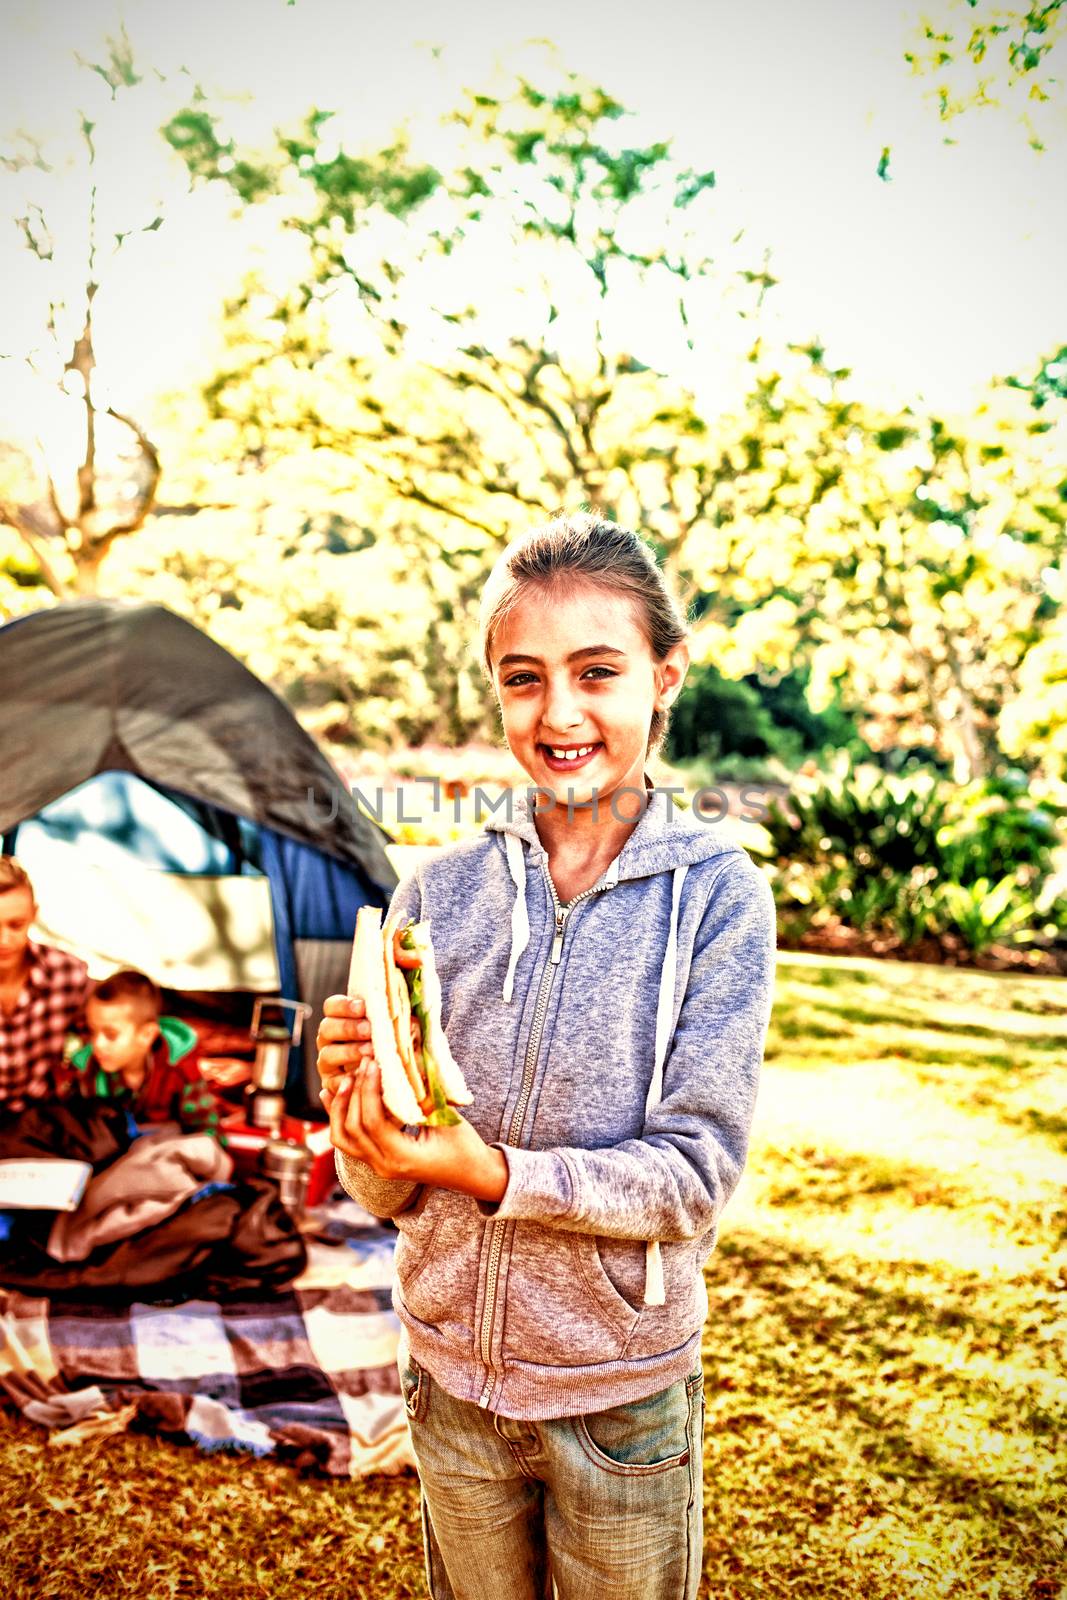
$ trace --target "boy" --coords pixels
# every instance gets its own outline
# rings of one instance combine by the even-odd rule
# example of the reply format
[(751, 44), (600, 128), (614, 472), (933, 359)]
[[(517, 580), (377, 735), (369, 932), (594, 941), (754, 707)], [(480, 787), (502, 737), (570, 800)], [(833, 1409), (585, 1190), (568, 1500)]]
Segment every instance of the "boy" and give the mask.
[(217, 1100), (198, 1070), (195, 1030), (176, 1018), (161, 1015), (161, 997), (157, 985), (143, 973), (128, 969), (119, 971), (96, 985), (86, 1003), (88, 1041), (71, 1058), (70, 1067), (83, 1095), (124, 1101), (138, 1123), (176, 1122), (188, 1133), (209, 1133), (218, 1139), (220, 1116)]
[(27, 1102), (55, 1094), (61, 1077), (65, 1037), (80, 1019), (88, 985), (87, 964), (68, 953), (30, 940), (30, 931), (38, 910), (27, 872), (13, 856), (0, 856), (0, 1111), (20, 1112)]

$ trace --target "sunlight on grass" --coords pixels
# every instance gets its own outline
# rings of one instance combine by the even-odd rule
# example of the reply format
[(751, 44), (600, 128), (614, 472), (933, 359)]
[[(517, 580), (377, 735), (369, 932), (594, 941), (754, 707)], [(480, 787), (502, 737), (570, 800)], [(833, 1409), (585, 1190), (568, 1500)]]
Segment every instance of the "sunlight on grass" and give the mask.
[(711, 1269), (712, 1318), (706, 1345), (710, 1374), (724, 1377), (709, 1406), (711, 1470), (724, 1452), (733, 1478), (764, 1479), (791, 1537), (765, 1526), (760, 1560), (750, 1559), (751, 1529), (721, 1498), (708, 1594), (745, 1594), (739, 1573), (761, 1574), (752, 1592), (859, 1595), (1060, 1597), (1064, 1555), (1058, 1512), (1067, 1494), (1067, 1459), (1056, 1443), (1067, 1415), (1067, 1329), (1061, 1308), (1067, 1280), (1067, 1140), (1056, 1112), (1067, 1101), (1067, 984), (891, 963), (826, 962), (784, 954), (748, 1170), (727, 1214)]

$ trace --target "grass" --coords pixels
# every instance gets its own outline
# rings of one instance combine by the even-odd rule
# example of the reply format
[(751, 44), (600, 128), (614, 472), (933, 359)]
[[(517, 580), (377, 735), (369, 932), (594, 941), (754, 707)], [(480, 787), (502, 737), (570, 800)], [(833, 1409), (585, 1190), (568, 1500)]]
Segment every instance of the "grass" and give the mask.
[[(1067, 1400), (1067, 982), (917, 966), (784, 955), (749, 1169), (730, 1207), (708, 1275), (705, 1567), (701, 1595), (710, 1600), (852, 1600), (1063, 1600), (1067, 1595), (1067, 1451), (1063, 1439)], [(0, 1530), (0, 1596), (44, 1600), (270, 1597), (281, 1600), (424, 1596), (414, 1479), (313, 1482), (259, 1459), (203, 1455), (142, 1437), (117, 1436), (76, 1452), (49, 1446), (42, 1432), (7, 1412), (0, 1423), (0, 1464), (7, 1515)]]

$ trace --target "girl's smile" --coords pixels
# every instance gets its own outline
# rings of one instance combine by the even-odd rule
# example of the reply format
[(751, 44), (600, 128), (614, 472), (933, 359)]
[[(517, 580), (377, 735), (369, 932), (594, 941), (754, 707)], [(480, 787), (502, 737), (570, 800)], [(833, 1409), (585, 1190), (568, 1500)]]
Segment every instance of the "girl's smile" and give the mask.
[(593, 760), (602, 747), (599, 742), (574, 747), (542, 744), (541, 748), (545, 762), (552, 770), (564, 773), (581, 770)]

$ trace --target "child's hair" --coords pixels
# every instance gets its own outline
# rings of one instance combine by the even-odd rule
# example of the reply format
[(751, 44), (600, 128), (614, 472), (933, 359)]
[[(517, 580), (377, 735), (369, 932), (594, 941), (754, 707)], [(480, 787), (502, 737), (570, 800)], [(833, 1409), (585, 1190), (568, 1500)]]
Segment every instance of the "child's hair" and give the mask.
[(20, 862), (12, 856), (6, 855), (0, 855), (0, 893), (4, 893), (21, 888), (25, 888), (33, 895), (32, 885), (28, 874)]
[[(671, 649), (687, 637), (685, 612), (672, 592), (649, 546), (638, 534), (594, 514), (584, 513), (568, 516), (562, 514), (511, 541), (497, 559), (483, 590), (480, 613), (480, 655), (486, 678), (492, 683), (490, 653), (494, 635), (529, 587), (565, 590), (582, 581), (631, 597), (643, 619), (648, 642), (655, 658), (662, 661)], [(662, 745), (669, 723), (669, 710), (653, 712), (646, 753)]]
[(157, 1020), (161, 1014), (162, 1002), (160, 990), (153, 980), (143, 973), (132, 969), (123, 969), (98, 982), (88, 998), (106, 1003), (122, 1002), (128, 1005), (134, 1013), (139, 1023)]

